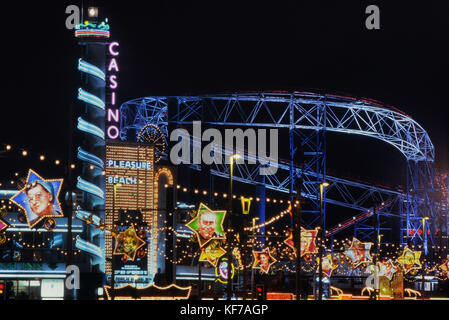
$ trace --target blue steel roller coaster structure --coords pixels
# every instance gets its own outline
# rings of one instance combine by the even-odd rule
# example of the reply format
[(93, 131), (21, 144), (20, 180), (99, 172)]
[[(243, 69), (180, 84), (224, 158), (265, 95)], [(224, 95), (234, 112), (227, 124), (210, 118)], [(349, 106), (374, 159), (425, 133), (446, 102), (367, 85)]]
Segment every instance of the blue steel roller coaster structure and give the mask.
[[(330, 184), (323, 199), (325, 203), (358, 211), (357, 215), (326, 231), (326, 236), (331, 237), (346, 228), (354, 226), (354, 235), (362, 239), (372, 239), (374, 233), (382, 230), (382, 222), (376, 227), (366, 220), (375, 213), (399, 221), (399, 231), (394, 229), (397, 242), (404, 244), (420, 244), (430, 242), (435, 245), (434, 230), (447, 231), (447, 210), (442, 201), (435, 200), (435, 195), (441, 192), (435, 183), (437, 174), (434, 167), (435, 150), (427, 132), (412, 118), (396, 108), (386, 106), (371, 100), (303, 92), (286, 93), (278, 92), (261, 92), (195, 96), (145, 97), (129, 101), (121, 105), (121, 140), (135, 139), (142, 128), (149, 123), (157, 125), (168, 140), (169, 134), (168, 125), (181, 126), (192, 125), (195, 120), (210, 127), (221, 128), (243, 127), (272, 128), (288, 130), (290, 160), (279, 160), (277, 173), (261, 180), (258, 174), (260, 165), (240, 164), (234, 172), (234, 181), (256, 185), (262, 185), (268, 189), (291, 194), (295, 193), (295, 184), (299, 176), (303, 179), (302, 196), (312, 203), (310, 212), (314, 218), (304, 221), (308, 228), (317, 222), (320, 203), (320, 184), (325, 181)], [(335, 132), (370, 137), (391, 145), (403, 155), (407, 164), (406, 190), (396, 190), (340, 178), (326, 174), (326, 132)], [(213, 163), (210, 172), (216, 176), (227, 178), (230, 170), (227, 165)], [(295, 156), (301, 152), (301, 164), (295, 163)], [(234, 150), (223, 150), (224, 155), (230, 155)], [(247, 161), (252, 156), (245, 153), (244, 157)], [(199, 165), (190, 165), (194, 169), (199, 169)], [(423, 230), (423, 217), (430, 217), (425, 221)]]

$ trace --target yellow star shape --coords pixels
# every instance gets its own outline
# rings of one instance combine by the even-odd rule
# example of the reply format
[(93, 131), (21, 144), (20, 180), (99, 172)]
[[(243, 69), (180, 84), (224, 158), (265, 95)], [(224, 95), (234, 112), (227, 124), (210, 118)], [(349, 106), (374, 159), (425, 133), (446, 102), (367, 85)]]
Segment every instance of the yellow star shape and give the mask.
[(419, 251), (412, 251), (409, 247), (405, 247), (403, 252), (399, 258), (398, 257), (397, 261), (403, 268), (406, 274), (413, 269), (422, 267), (420, 260), (421, 252)]
[(116, 255), (123, 255), (134, 261), (137, 252), (140, 248), (144, 246), (146, 242), (139, 237), (138, 236), (133, 225), (126, 230), (124, 232), (120, 232), (118, 235), (114, 236), (116, 240), (116, 243), (113, 254)]
[[(322, 272), (324, 276), (330, 277), (332, 273), (332, 271), (339, 265), (335, 265), (333, 262), (332, 256), (333, 255), (329, 254), (323, 257), (322, 268)], [(318, 261), (317, 272), (319, 272), (319, 258)]]
[(254, 260), (253, 267), (255, 269), (259, 269), (263, 271), (266, 275), (269, 271), (272, 265), (278, 261), (273, 257), (271, 255), (269, 248), (266, 248), (262, 251), (253, 251)]
[(200, 261), (206, 261), (213, 265), (215, 267), (217, 266), (218, 260), (227, 252), (220, 246), (220, 242), (216, 240), (212, 241), (210, 244), (204, 248), (202, 248), (201, 253), (199, 260)]

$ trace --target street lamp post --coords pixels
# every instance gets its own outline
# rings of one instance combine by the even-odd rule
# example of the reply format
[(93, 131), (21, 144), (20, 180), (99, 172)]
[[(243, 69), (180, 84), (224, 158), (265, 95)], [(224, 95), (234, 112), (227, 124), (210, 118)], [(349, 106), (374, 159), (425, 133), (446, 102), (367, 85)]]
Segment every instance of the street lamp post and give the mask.
[[(254, 297), (254, 268), (251, 268), (251, 296)], [(254, 244), (256, 239), (255, 228), (255, 224), (256, 220), (260, 220), (258, 219), (260, 218), (256, 217), (252, 219), (253, 237), (253, 244)]]
[(425, 282), (425, 278), (426, 256), (427, 238), (427, 234), (425, 228), (425, 221), (430, 219), (428, 218), (430, 217), (423, 217), (422, 220), (423, 244), (423, 252), (424, 260), (422, 266), (422, 285), (421, 283), (422, 298), (424, 301), (424, 296), (425, 292), (424, 288)]
[(322, 266), (323, 248), (325, 232), (324, 228), (323, 211), (323, 198), (324, 188), (329, 186), (329, 183), (325, 182), (324, 182), (320, 184), (320, 232), (319, 251), (319, 288), (318, 293), (319, 295), (318, 300), (322, 300), (323, 289), (322, 282)]
[[(237, 154), (233, 154), (230, 158), (230, 179), (229, 188), (228, 211), (228, 222), (227, 224), (229, 233), (232, 227), (231, 221), (232, 217), (232, 212), (233, 190), (233, 164), (234, 160), (239, 159), (241, 156)], [(232, 281), (231, 277), (232, 271), (232, 255), (231, 240), (231, 236), (228, 236), (228, 251), (227, 255), (228, 259), (227, 271), (228, 269), (227, 290), (227, 300), (231, 300), (232, 290)]]
[[(112, 253), (111, 260), (111, 300), (115, 300), (115, 279), (114, 260), (114, 256)], [(114, 230), (115, 216), (115, 208), (116, 196), (117, 188), (122, 186), (122, 184), (121, 183), (117, 183), (113, 185), (113, 190), (112, 219), (112, 230)]]

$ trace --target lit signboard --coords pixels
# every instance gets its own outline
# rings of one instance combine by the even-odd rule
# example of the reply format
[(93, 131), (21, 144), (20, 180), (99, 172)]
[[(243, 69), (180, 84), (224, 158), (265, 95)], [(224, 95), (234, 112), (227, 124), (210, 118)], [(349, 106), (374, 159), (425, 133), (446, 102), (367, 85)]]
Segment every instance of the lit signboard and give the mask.
[[(158, 216), (154, 203), (155, 192), (154, 175), (154, 148), (137, 144), (108, 143), (106, 147), (106, 166), (105, 170), (106, 176), (106, 213), (105, 222), (107, 227), (112, 229), (113, 224), (118, 225), (115, 236), (110, 233), (105, 233), (105, 266), (107, 275), (112, 273), (111, 259), (114, 255), (114, 271), (116, 283), (148, 283), (151, 277), (157, 270), (157, 230)], [(120, 245), (128, 243), (122, 239), (131, 228), (133, 223), (135, 223), (137, 242), (136, 250), (127, 255)], [(140, 239), (146, 241), (145, 245), (141, 244)]]
[(118, 42), (111, 42), (108, 48), (108, 52), (110, 57), (107, 68), (108, 74), (108, 87), (110, 91), (109, 98), (107, 102), (106, 111), (106, 135), (108, 139), (113, 140), (117, 140), (120, 134), (119, 127), (120, 118), (120, 114), (117, 102), (117, 95), (116, 91), (118, 87), (118, 81), (117, 74), (119, 71), (118, 58), (120, 52), (116, 49), (120, 46)]

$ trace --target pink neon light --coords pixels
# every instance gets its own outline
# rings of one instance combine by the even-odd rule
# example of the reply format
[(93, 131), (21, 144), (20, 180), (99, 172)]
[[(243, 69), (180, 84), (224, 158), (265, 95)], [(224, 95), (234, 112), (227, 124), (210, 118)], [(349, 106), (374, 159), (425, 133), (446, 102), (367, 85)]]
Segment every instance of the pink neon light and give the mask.
[[(117, 139), (119, 135), (119, 129), (115, 126), (109, 126), (107, 130), (107, 134), (110, 139)], [(115, 131), (114, 134), (110, 132)]]
[(112, 121), (119, 122), (119, 109), (108, 109), (107, 115), (108, 113), (107, 119), (108, 117), (108, 122), (114, 122)]
[(110, 42), (109, 49), (109, 53), (113, 56), (118, 56), (119, 54), (119, 52), (114, 50), (114, 46), (115, 47), (119, 46), (119, 43), (117, 42), (112, 42), (111, 44)]
[(116, 89), (118, 86), (117, 79), (116, 75), (112, 75), (109, 77), (110, 83), (110, 89)]
[(112, 92), (111, 97), (111, 104), (114, 106), (116, 102), (116, 96), (115, 92)]
[(119, 68), (117, 63), (115, 59), (116, 58), (112, 58), (109, 65), (108, 69), (109, 73), (112, 69), (115, 69), (116, 72), (119, 72)]

